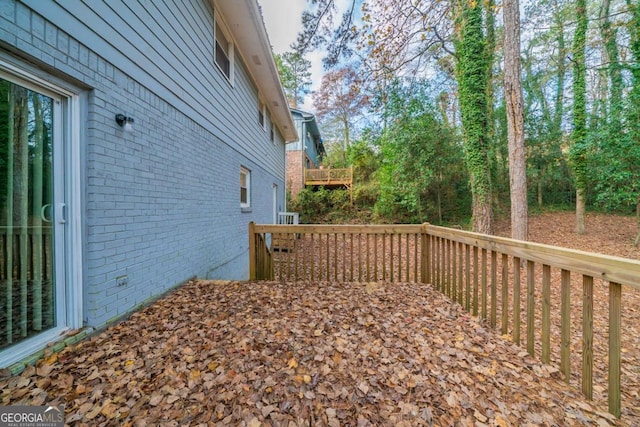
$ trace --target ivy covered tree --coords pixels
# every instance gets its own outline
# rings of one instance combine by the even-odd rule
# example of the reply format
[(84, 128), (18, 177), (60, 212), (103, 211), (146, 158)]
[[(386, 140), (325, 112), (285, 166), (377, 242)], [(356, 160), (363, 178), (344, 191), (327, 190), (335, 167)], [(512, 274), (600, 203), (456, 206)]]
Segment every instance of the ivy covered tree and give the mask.
[(482, 233), (491, 234), (493, 229), (492, 187), (490, 177), (487, 134), (487, 82), (488, 78), (483, 20), (484, 11), (482, 2), (469, 2), (465, 0), (456, 0), (455, 5), (456, 26), (455, 43), (455, 50), (457, 58), (456, 73), (465, 146), (465, 155), (473, 201), (472, 212), (473, 230)]
[(571, 165), (575, 176), (576, 196), (576, 233), (585, 234), (585, 222), (586, 194), (589, 177), (588, 161), (587, 126), (586, 97), (586, 61), (585, 57), (587, 29), (588, 20), (587, 15), (586, 0), (576, 0), (575, 7), (575, 12), (577, 19), (576, 29), (574, 35), (572, 52), (573, 60), (573, 108), (572, 123), (573, 127), (571, 136), (572, 144), (570, 152)]

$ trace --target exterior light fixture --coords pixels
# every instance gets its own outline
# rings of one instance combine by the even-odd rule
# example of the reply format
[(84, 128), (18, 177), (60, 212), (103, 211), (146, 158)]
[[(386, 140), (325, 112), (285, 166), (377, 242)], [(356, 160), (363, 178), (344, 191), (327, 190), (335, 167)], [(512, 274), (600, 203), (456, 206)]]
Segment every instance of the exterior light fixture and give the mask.
[(118, 125), (122, 127), (124, 131), (131, 132), (133, 129), (134, 118), (126, 116), (122, 114), (116, 114), (115, 119)]

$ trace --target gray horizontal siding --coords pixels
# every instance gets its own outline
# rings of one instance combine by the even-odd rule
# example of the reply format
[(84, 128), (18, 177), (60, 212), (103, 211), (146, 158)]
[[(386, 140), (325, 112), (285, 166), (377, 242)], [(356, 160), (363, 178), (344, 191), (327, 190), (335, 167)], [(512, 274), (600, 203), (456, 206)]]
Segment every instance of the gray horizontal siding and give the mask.
[(257, 93), (237, 52), (234, 85), (230, 85), (215, 65), (213, 59), (213, 10), (208, 1), (171, 0), (159, 1), (129, 1), (111, 0), (104, 2), (89, 0), (26, 0), (25, 4), (42, 15), (93, 51), (97, 52), (109, 63), (114, 64), (126, 74), (136, 76), (142, 84), (224, 141), (233, 141), (234, 148), (247, 157), (259, 159), (279, 173), (284, 174), (284, 162), (275, 146), (262, 143), (269, 141), (269, 134), (261, 129), (257, 122)]

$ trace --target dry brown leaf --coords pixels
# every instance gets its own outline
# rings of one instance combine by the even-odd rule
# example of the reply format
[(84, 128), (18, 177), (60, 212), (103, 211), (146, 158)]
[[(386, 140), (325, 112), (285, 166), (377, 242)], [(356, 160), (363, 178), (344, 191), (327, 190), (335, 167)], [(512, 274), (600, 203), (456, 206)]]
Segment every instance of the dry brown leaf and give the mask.
[(149, 405), (154, 406), (156, 406), (160, 404), (164, 397), (162, 394), (153, 394), (149, 400)]
[(495, 421), (496, 427), (511, 427), (511, 425), (508, 420), (504, 417), (502, 415), (498, 414), (497, 416), (496, 414)]

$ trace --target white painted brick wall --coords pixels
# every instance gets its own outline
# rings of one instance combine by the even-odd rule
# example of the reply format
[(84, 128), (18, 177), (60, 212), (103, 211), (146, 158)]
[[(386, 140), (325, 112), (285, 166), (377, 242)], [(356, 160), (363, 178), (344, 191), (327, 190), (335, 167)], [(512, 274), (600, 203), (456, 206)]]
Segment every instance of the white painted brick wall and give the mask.
[[(24, 57), (39, 64), (43, 70), (57, 69), (56, 76), (87, 85), (88, 103), (82, 113), (83, 127), (83, 216), (85, 233), (83, 253), (85, 270), (83, 281), (85, 322), (98, 328), (115, 317), (125, 314), (148, 299), (192, 277), (248, 279), (248, 221), (272, 223), (272, 184), (278, 185), (278, 204), (282, 210), (284, 202), (284, 144), (271, 144), (267, 132), (256, 132), (249, 142), (256, 145), (251, 155), (243, 155), (236, 147), (239, 142), (223, 135), (234, 135), (231, 129), (221, 129), (217, 135), (198, 124), (160, 97), (134, 76), (127, 76), (80, 40), (75, 40), (21, 3), (11, 0), (0, 0), (0, 41), (21, 52)], [(239, 172), (241, 164), (251, 170), (252, 212), (241, 213), (239, 200)], [(252, 88), (241, 64), (237, 64), (236, 95), (257, 102), (257, 93), (243, 88)], [(113, 120), (116, 113), (124, 113), (135, 118), (134, 133), (124, 133)], [(262, 159), (266, 156), (282, 156), (282, 167), (279, 171), (265, 170)], [(238, 121), (256, 127), (255, 115), (250, 111)], [(128, 276), (128, 285), (117, 287), (116, 277)]]

